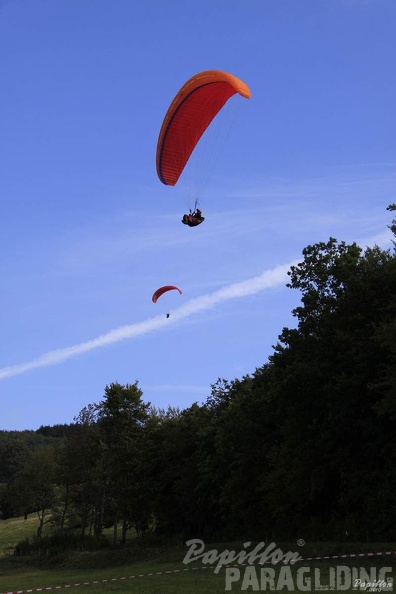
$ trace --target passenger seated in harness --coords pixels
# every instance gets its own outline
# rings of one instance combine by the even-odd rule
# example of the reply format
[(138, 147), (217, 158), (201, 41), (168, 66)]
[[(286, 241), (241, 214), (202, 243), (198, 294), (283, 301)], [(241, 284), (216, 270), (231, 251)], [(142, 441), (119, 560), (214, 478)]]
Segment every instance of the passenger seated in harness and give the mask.
[(186, 214), (183, 215), (182, 223), (187, 225), (191, 227), (194, 227), (202, 223), (205, 219), (202, 215), (202, 211), (201, 210), (197, 208), (193, 213), (190, 208), (190, 212), (188, 215)]

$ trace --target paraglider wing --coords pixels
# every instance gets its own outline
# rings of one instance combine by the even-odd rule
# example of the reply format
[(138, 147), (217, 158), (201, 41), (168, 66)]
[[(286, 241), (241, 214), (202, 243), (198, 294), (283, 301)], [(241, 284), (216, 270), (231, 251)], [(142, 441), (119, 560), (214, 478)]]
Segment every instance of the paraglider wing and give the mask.
[(175, 186), (186, 164), (199, 140), (212, 121), (231, 96), (237, 93), (246, 98), (250, 99), (250, 89), (243, 81), (228, 73), (217, 70), (209, 70), (195, 75), (185, 83), (172, 102), (165, 116), (158, 139), (156, 159), (157, 173), (160, 180), (166, 185)]
[(158, 298), (166, 292), (171, 290), (175, 290), (179, 291), (180, 295), (182, 292), (178, 287), (174, 286), (171, 286), (167, 285), (169, 286), (164, 286), (156, 290), (153, 295), (152, 298), (153, 303), (157, 303)]

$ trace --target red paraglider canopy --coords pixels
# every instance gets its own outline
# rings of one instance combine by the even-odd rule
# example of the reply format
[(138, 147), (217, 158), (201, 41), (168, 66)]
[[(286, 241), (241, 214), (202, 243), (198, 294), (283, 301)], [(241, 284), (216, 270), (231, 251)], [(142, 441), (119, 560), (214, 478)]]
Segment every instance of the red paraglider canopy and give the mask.
[(156, 290), (153, 295), (152, 298), (153, 303), (157, 303), (158, 298), (166, 292), (171, 290), (175, 290), (179, 291), (180, 295), (183, 292), (178, 288), (179, 287), (167, 285), (169, 286), (164, 286)]
[(250, 89), (243, 81), (228, 73), (217, 70), (209, 70), (195, 75), (185, 83), (172, 102), (165, 116), (160, 132), (157, 146), (156, 163), (158, 176), (162, 183), (172, 186), (176, 184), (186, 164), (199, 140), (212, 121), (231, 96), (237, 93), (246, 98), (250, 99)]

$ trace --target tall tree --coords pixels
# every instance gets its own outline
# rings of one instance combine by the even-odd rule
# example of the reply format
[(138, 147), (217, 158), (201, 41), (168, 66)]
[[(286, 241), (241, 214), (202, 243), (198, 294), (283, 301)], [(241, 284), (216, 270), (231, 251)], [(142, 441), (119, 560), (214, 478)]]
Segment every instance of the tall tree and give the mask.
[(101, 437), (108, 450), (107, 454), (109, 474), (109, 481), (107, 492), (103, 491), (103, 507), (107, 499), (108, 507), (112, 507), (114, 520), (114, 533), (116, 538), (118, 518), (122, 519), (122, 528), (121, 541), (125, 542), (127, 529), (132, 526), (139, 532), (144, 532), (150, 521), (150, 501), (147, 497), (143, 487), (145, 469), (141, 462), (144, 439), (144, 430), (148, 417), (149, 403), (143, 403), (142, 394), (137, 381), (133, 384), (128, 384), (124, 386), (118, 383), (113, 383), (106, 387), (104, 399), (97, 405), (96, 411)]
[(53, 446), (42, 446), (28, 453), (25, 458), (23, 463), (18, 470), (9, 484), (6, 493), (6, 497), (13, 502), (16, 513), (23, 514), (27, 511), (37, 512), (39, 523), (36, 536), (41, 537), (44, 524), (49, 520), (49, 513), (54, 502), (55, 496), (55, 488), (54, 490), (56, 462), (55, 461), (55, 450)]

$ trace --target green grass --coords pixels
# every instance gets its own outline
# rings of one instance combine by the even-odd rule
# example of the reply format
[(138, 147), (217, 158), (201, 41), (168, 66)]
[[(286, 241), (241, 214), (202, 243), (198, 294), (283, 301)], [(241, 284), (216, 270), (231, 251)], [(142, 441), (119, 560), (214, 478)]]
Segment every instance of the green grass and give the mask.
[[(0, 593), (25, 589), (78, 584), (89, 581), (90, 585), (68, 588), (68, 590), (90, 594), (105, 594), (109, 592), (121, 592), (127, 594), (195, 594), (217, 594), (225, 592), (225, 568), (217, 574), (208, 567), (196, 564), (195, 568), (178, 563), (143, 562), (115, 568), (83, 570), (47, 569), (28, 568), (17, 563), (2, 569), (0, 579)], [(378, 568), (393, 565), (389, 559), (384, 564), (384, 560), (373, 560), (355, 563), (342, 561), (339, 565), (355, 567), (364, 566), (368, 568), (374, 566)], [(327, 584), (326, 576), (329, 567), (336, 567), (333, 563), (320, 563), (316, 562), (313, 567), (319, 567), (322, 571), (321, 584)], [(240, 568), (242, 579), (232, 585), (232, 591), (237, 592), (241, 591), (244, 568)], [(296, 585), (296, 574), (298, 567), (294, 566), (291, 571)], [(97, 584), (91, 584), (97, 580), (107, 580)], [(276, 571), (275, 586), (278, 578), (278, 565)], [(257, 575), (260, 580), (260, 568), (257, 568)], [(246, 589), (253, 592), (252, 585)], [(350, 593), (354, 590), (343, 590)], [(315, 592), (315, 588), (309, 591)]]
[(34, 536), (36, 534), (39, 523), (38, 518), (36, 514), (30, 514), (25, 521), (23, 517), (15, 518), (11, 518), (7, 520), (0, 520), (0, 557), (7, 553), (11, 553), (18, 542), (28, 537)]
[[(184, 571), (185, 567), (181, 564), (140, 563), (122, 567), (90, 570), (48, 570), (32, 569), (14, 566), (2, 571), (0, 578), (0, 592), (14, 591), (20, 589), (39, 588), (94, 581), (99, 580), (108, 580), (125, 577), (125, 580), (107, 581), (96, 585), (84, 586), (89, 594), (96, 594), (116, 591), (134, 593), (168, 593), (173, 592), (183, 594), (190, 592), (203, 592), (212, 593), (224, 591), (224, 576), (216, 576), (209, 570), (203, 569)], [(77, 590), (80, 592), (82, 587)], [(179, 569), (180, 573), (175, 571)]]
[[(99, 594), (118, 592), (129, 594), (216, 594), (225, 592), (226, 578), (226, 569), (222, 568), (217, 574), (207, 565), (203, 565), (199, 560), (187, 565), (182, 563), (188, 547), (181, 545), (177, 546), (171, 545), (141, 546), (137, 543), (132, 547), (83, 553), (72, 552), (63, 554), (54, 560), (44, 555), (32, 559), (18, 558), (9, 554), (0, 558), (0, 593), (28, 589), (70, 585), (69, 591), (78, 593)], [(326, 554), (333, 554), (396, 550), (395, 544), (371, 543), (308, 543), (300, 549), (295, 543), (276, 543), (284, 551), (299, 551), (302, 556), (322, 556)], [(396, 556), (346, 560), (299, 562), (291, 568), (294, 584), (299, 567), (306, 567), (315, 568), (321, 569), (321, 584), (327, 584), (330, 567), (345, 566), (353, 567), (378, 568), (396, 566)], [(37, 516), (32, 514), (27, 520), (20, 518), (0, 521), (0, 549), (10, 553), (17, 542), (36, 533), (38, 522)], [(242, 543), (207, 544), (207, 549), (242, 551)], [(245, 568), (239, 567), (241, 579), (233, 584), (231, 592), (240, 592)], [(279, 566), (265, 566), (275, 568), (275, 586), (279, 577)], [(255, 572), (260, 584), (260, 565)], [(73, 586), (87, 581), (89, 586)], [(396, 575), (393, 571), (393, 576), (396, 590)], [(251, 584), (246, 591), (254, 591)], [(342, 592), (352, 592), (357, 590), (348, 589)], [(316, 592), (313, 584), (310, 592)], [(100, 582), (92, 585), (93, 580)], [(289, 591), (284, 587), (283, 592)]]

